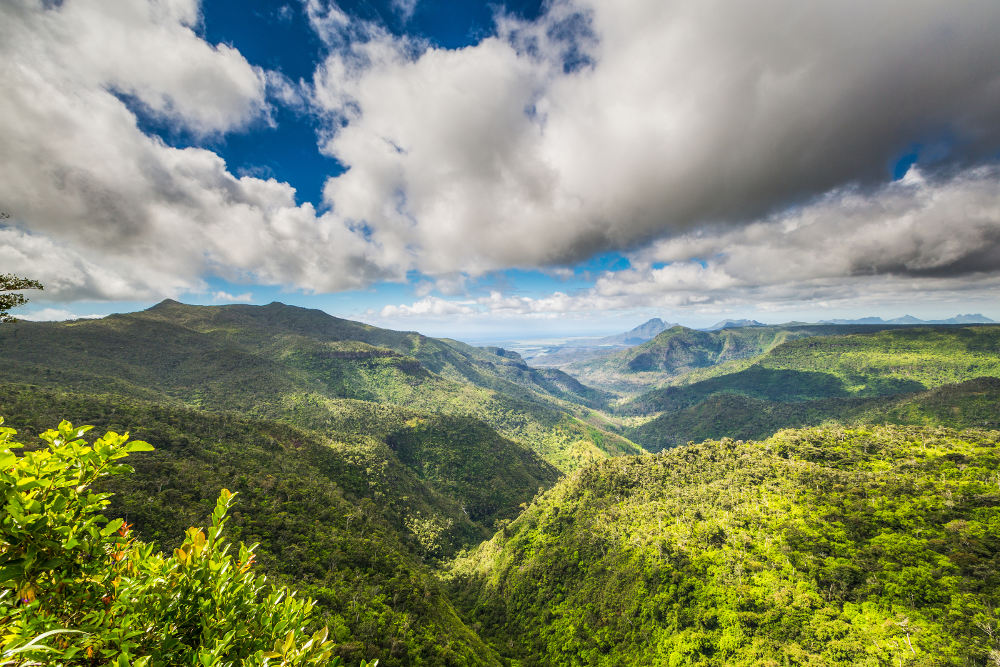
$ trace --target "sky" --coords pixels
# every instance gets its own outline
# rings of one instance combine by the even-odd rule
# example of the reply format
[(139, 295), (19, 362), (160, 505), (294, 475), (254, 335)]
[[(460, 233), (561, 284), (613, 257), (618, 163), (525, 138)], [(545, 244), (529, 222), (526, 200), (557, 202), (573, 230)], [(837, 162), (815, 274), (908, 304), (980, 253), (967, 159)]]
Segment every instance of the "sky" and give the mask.
[(613, 333), (654, 317), (699, 327), (730, 317), (775, 322), (867, 316), (941, 318), (974, 311), (1000, 320), (1000, 15), (997, 0), (757, 0), (751, 3), (657, 0), (554, 0), (475, 3), (438, 0), (4, 0), (0, 13), (0, 272), (32, 277), (46, 286), (15, 314), (25, 319), (63, 319), (139, 310), (166, 298), (201, 304), (286, 302), (386, 327), (468, 339)]

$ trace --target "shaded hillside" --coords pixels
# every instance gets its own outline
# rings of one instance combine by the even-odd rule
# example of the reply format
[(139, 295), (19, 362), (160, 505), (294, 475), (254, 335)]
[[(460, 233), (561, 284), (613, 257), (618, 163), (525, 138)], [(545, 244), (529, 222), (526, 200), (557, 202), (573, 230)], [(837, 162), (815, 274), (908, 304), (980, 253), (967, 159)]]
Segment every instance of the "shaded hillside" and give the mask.
[(883, 403), (877, 402), (860, 413), (857, 422), (926, 425), (938, 425), (954, 428), (967, 428), (1000, 429), (1000, 379), (993, 377), (984, 377), (958, 384), (946, 385), (911, 396), (905, 396)]
[[(569, 402), (597, 409), (605, 408), (614, 397), (611, 393), (584, 385), (572, 376), (556, 368), (536, 368), (527, 364), (517, 352), (495, 347), (475, 348), (456, 341), (447, 341), (461, 350), (469, 350), (470, 356), (476, 359), (479, 365), (485, 365), (489, 370), (497, 372), (509, 381), (540, 390), (547, 394)], [(495, 357), (499, 357), (502, 361), (498, 362)]]
[[(772, 401), (799, 401), (818, 398), (845, 397), (852, 395), (843, 379), (830, 374), (816, 371), (768, 368), (752, 364), (748, 369), (684, 385), (670, 386), (648, 392), (624, 404), (620, 410), (629, 414), (647, 414), (659, 411), (674, 411), (694, 405), (708, 397), (720, 394), (737, 394)], [(924, 388), (919, 383), (902, 381), (879, 385), (883, 392), (873, 391), (869, 393), (900, 393)]]
[(0, 328), (0, 378), (80, 391), (103, 391), (207, 410), (236, 410), (252, 416), (285, 420), (310, 428), (325, 428), (337, 406), (329, 402), (347, 398), (388, 404), (421, 412), (476, 416), (507, 437), (523, 443), (565, 470), (605, 455), (638, 451), (634, 444), (605, 430), (602, 424), (581, 421), (585, 409), (568, 399), (598, 405), (604, 398), (560, 371), (529, 369), (519, 357), (410, 333), (394, 332), (335, 318), (318, 311), (280, 305), (207, 307), (187, 306), (168, 301), (144, 312), (66, 323), (19, 323)]
[(815, 400), (791, 401), (768, 400), (737, 393), (717, 393), (689, 407), (668, 411), (629, 432), (629, 438), (653, 452), (691, 442), (728, 437), (738, 439), (763, 439), (784, 428), (820, 425), (831, 422), (850, 424), (940, 425), (955, 428), (973, 428), (1000, 429), (1000, 378), (985, 377), (911, 394), (883, 397), (855, 398), (824, 398)]
[(1000, 649), (995, 632), (1000, 606), (1000, 498), (994, 474), (1000, 463), (1000, 432), (880, 427), (852, 430), (837, 428), (782, 432), (763, 442), (716, 441), (675, 449), (657, 456), (610, 458), (564, 479), (501, 533), (455, 564), (453, 588), (461, 606), (482, 629), (480, 634), (505, 656), (524, 665), (892, 665), (987, 664), (990, 651)]
[(108, 514), (127, 518), (143, 537), (170, 549), (188, 526), (203, 523), (222, 487), (239, 493), (230, 524), (234, 539), (261, 544), (257, 552), (262, 567), (316, 598), (346, 658), (381, 658), (380, 664), (493, 664), (490, 652), (457, 615), (431, 571), (435, 559), (475, 545), (491, 534), (498, 520), (514, 518), (522, 504), (555, 481), (559, 473), (517, 444), (507, 441), (476, 420), (450, 416), (418, 417), (402, 412), (376, 415), (379, 437), (342, 433), (321, 435), (278, 422), (254, 420), (228, 413), (210, 413), (112, 397), (57, 392), (23, 385), (1, 384), (0, 413), (26, 437), (66, 417), (104, 429), (126, 431), (153, 444), (155, 451), (130, 457), (135, 474), (107, 479), (102, 488), (115, 493)]
[[(927, 388), (974, 377), (1000, 375), (1000, 325), (974, 325), (970, 326), (930, 326), (895, 328), (870, 332), (822, 336), (793, 340), (774, 348), (759, 359), (752, 360), (754, 365), (770, 369), (804, 370), (827, 373), (842, 379), (853, 394), (863, 391), (874, 381), (881, 379), (898, 379), (917, 382)], [(705, 369), (701, 379), (725, 373), (725, 368)]]
[[(325, 473), (357, 496), (396, 498), (386, 510), (395, 513), (394, 526), (406, 533), (406, 518), (421, 515), (455, 527), (444, 534), (439, 550), (444, 554), (467, 546), (492, 533), (497, 521), (514, 517), (520, 504), (534, 496), (540, 487), (549, 488), (560, 476), (559, 471), (519, 444), (504, 438), (474, 418), (443, 415), (423, 415), (406, 410), (346, 400), (337, 413), (341, 428), (320, 433), (281, 422), (248, 418), (231, 413), (213, 413), (161, 405), (116, 396), (61, 392), (28, 385), (1, 383), (0, 388), (0, 413), (30, 431), (72, 415), (78, 421), (113, 430), (126, 431), (157, 445), (159, 428), (172, 425), (166, 453), (175, 435), (182, 444), (188, 436), (207, 439), (214, 433), (228, 441), (234, 455), (239, 453), (238, 429), (271, 434), (269, 442), (293, 443), (274, 450), (288, 455), (293, 463), (316, 467), (316, 452), (323, 452)], [(259, 474), (274, 474), (286, 460), (281, 455), (277, 469), (269, 468), (265, 460), (255, 462)], [(184, 484), (176, 480), (167, 486), (183, 489)], [(217, 493), (207, 492), (208, 502), (214, 503)], [(188, 453), (182, 447), (177, 452), (181, 458)], [(159, 455), (149, 455), (142, 462), (154, 460)]]
[(796, 325), (792, 326), (763, 326), (728, 328), (715, 331), (701, 331), (675, 326), (661, 333), (647, 343), (591, 360), (567, 365), (566, 370), (586, 383), (606, 390), (627, 393), (648, 389), (692, 370), (711, 367), (730, 361), (755, 357), (789, 340), (820, 335), (839, 335), (863, 331), (877, 331), (880, 327), (820, 325)]

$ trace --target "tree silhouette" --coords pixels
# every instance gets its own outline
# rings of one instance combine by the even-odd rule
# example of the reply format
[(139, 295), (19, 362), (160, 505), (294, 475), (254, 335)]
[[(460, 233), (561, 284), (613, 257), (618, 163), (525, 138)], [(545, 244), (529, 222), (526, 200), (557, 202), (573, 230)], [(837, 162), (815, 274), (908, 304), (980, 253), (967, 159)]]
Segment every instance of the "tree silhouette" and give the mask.
[[(0, 323), (17, 321), (6, 312), (12, 308), (26, 304), (29, 300), (23, 294), (11, 292), (28, 289), (44, 289), (41, 283), (35, 280), (20, 277), (9, 274), (0, 274)], [(9, 212), (0, 210), (0, 221), (9, 219), (11, 216)]]
[(0, 322), (12, 322), (17, 320), (6, 312), (12, 308), (26, 304), (29, 300), (18, 290), (33, 289), (44, 290), (41, 283), (32, 279), (15, 276), (11, 274), (0, 274)]

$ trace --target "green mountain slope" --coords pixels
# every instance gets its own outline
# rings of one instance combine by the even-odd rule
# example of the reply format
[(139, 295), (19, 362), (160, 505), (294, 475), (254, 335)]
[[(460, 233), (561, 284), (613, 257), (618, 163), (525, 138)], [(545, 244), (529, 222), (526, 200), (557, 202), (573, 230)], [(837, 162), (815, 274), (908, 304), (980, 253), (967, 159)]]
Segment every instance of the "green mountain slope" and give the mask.
[[(816, 425), (832, 420), (847, 423), (878, 422), (967, 426), (991, 425), (989, 400), (997, 393), (989, 378), (1000, 377), (1000, 326), (918, 327), (836, 336), (816, 336), (786, 342), (753, 359), (731, 361), (677, 378), (674, 384), (649, 391), (623, 404), (619, 409), (627, 415), (659, 414), (655, 418), (627, 432), (632, 439), (652, 451), (710, 437), (762, 438), (781, 428)], [(930, 414), (921, 406), (944, 400), (951, 401), (961, 414), (958, 420), (939, 411)], [(920, 392), (981, 377), (977, 383), (927, 395)], [(954, 401), (969, 403), (964, 411)], [(985, 417), (975, 418), (969, 416), (971, 411)]]
[[(181, 325), (192, 330), (208, 334), (224, 334), (228, 339), (254, 348), (280, 354), (307, 341), (330, 342), (360, 342), (376, 348), (392, 350), (400, 355), (418, 360), (424, 368), (445, 378), (501, 391), (511, 396), (537, 398), (532, 391), (582, 404), (601, 404), (606, 397), (596, 390), (585, 387), (568, 375), (554, 369), (542, 371), (528, 367), (517, 354), (496, 348), (477, 348), (454, 340), (430, 338), (415, 332), (398, 332), (335, 317), (322, 311), (273, 303), (266, 306), (237, 305), (221, 307), (194, 307), (167, 300), (142, 313), (143, 317)], [(323, 356), (320, 349), (311, 353)]]
[[(1000, 607), (1000, 493), (997, 489), (1000, 432), (944, 430), (939, 426), (1000, 428), (1000, 327), (928, 327), (800, 338), (771, 331), (674, 332), (650, 358), (632, 357), (637, 377), (673, 377), (671, 384), (625, 404), (631, 437), (653, 450), (724, 434), (755, 440), (783, 427), (825, 423), (824, 429), (782, 432), (764, 441), (717, 440), (645, 456), (607, 456), (643, 452), (600, 411), (610, 397), (558, 371), (531, 369), (514, 353), (373, 327), (286, 305), (193, 307), (166, 301), (148, 311), (91, 321), (0, 326), (0, 412), (25, 435), (67, 418), (147, 439), (157, 451), (129, 458), (137, 473), (105, 483), (115, 495), (111, 511), (169, 550), (186, 526), (203, 522), (223, 486), (240, 493), (231, 521), (233, 539), (259, 543), (264, 570), (317, 599), (344, 658), (379, 658), (384, 665), (878, 664), (985, 664)], [(887, 422), (927, 427), (866, 427)]]
[(588, 384), (608, 390), (629, 393), (649, 388), (696, 369), (711, 367), (731, 361), (756, 357), (783, 343), (794, 339), (824, 335), (844, 335), (852, 333), (877, 331), (886, 327), (862, 325), (803, 325), (744, 327), (707, 331), (692, 330), (678, 325), (665, 331), (643, 344), (594, 359), (568, 365), (565, 369)]
[(523, 504), (558, 477), (557, 471), (477, 421), (456, 417), (414, 417), (404, 413), (369, 412), (385, 439), (342, 433), (322, 436), (287, 424), (109, 397), (51, 391), (23, 385), (1, 384), (0, 412), (26, 436), (67, 416), (106, 429), (126, 431), (153, 444), (155, 451), (130, 458), (135, 474), (108, 479), (102, 488), (115, 493), (109, 514), (128, 519), (143, 537), (169, 549), (188, 526), (203, 523), (222, 487), (240, 494), (231, 517), (231, 535), (249, 544), (259, 542), (258, 557), (263, 568), (317, 599), (344, 656), (353, 660), (378, 657), (386, 665), (431, 664), (494, 664), (491, 652), (459, 618), (432, 572), (437, 558), (474, 545), (490, 535), (497, 521), (511, 519)]
[(336, 318), (318, 311), (280, 305), (206, 307), (188, 306), (168, 301), (146, 311), (96, 320), (61, 323), (18, 323), (0, 329), (0, 378), (81, 391), (100, 391), (209, 410), (233, 410), (257, 417), (289, 420), (303, 427), (323, 429), (338, 409), (335, 400), (347, 398), (389, 404), (421, 412), (476, 416), (506, 437), (521, 442), (557, 466), (568, 469), (602, 456), (639, 451), (634, 444), (606, 430), (591, 411), (574, 402), (597, 404), (604, 398), (559, 371), (533, 371), (515, 356), (405, 332), (394, 332)]
[(581, 418), (591, 412), (568, 399), (599, 404), (603, 397), (558, 371), (533, 372), (516, 355), (338, 320), (316, 311), (281, 306), (201, 308), (166, 302), (145, 312), (70, 323), (21, 323), (0, 329), (0, 414), (28, 434), (64, 419), (132, 433), (151, 442), (157, 451), (135, 460), (136, 475), (110, 481), (115, 513), (129, 519), (146, 539), (166, 542), (204, 519), (223, 486), (241, 494), (233, 516), (234, 538), (259, 543), (262, 566), (317, 599), (347, 659), (380, 657), (382, 664), (495, 664), (494, 654), (459, 617), (434, 577), (435, 562), (479, 543), (561, 475), (537, 453), (570, 468), (611, 453), (640, 451), (633, 443)]
[[(626, 414), (646, 414), (658, 411), (672, 411), (692, 406), (708, 397), (721, 394), (737, 394), (772, 401), (800, 401), (819, 398), (847, 397), (852, 395), (843, 379), (832, 374), (809, 370), (773, 369), (754, 364), (743, 370), (730, 374), (713, 377), (689, 384), (665, 387), (648, 392), (624, 404), (621, 408)], [(921, 384), (909, 381), (901, 381), (877, 387), (884, 390), (870, 393), (900, 393), (924, 388)]]
[(539, 499), (518, 519), (453, 567), (455, 597), (499, 653), (523, 665), (895, 665), (986, 664), (990, 650), (1000, 649), (994, 629), (1000, 622), (1000, 495), (995, 474), (1000, 461), (999, 432), (882, 427), (870, 429), (784, 431), (763, 442), (718, 441), (674, 449), (657, 456), (607, 459), (568, 477)]
[[(897, 381), (919, 383), (924, 389), (978, 377), (1000, 375), (1000, 326), (992, 325), (973, 326), (925, 326), (831, 336), (819, 336), (791, 341), (775, 347), (760, 358), (752, 360), (751, 365), (762, 369), (819, 372), (834, 376), (844, 383), (846, 391), (852, 394), (883, 393), (878, 383)], [(699, 382), (723, 375), (731, 375), (733, 369), (720, 366), (703, 371), (696, 376)]]
[(888, 423), (967, 428), (1000, 429), (1000, 379), (993, 377), (985, 377), (956, 384), (943, 386), (911, 396), (905, 396), (883, 403), (876, 403), (859, 415), (858, 420), (870, 423)]

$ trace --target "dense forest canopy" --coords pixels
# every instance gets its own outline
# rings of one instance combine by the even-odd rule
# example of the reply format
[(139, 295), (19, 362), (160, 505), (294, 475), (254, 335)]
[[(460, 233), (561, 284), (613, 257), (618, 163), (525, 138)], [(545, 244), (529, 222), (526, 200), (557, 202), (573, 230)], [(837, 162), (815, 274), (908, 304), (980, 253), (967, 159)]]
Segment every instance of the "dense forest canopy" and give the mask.
[(223, 534), (233, 493), (222, 488), (206, 529), (191, 527), (171, 555), (135, 538), (131, 525), (120, 518), (109, 521), (102, 513), (110, 494), (93, 492), (92, 486), (100, 479), (132, 472), (121, 460), (133, 453), (153, 450), (148, 443), (109, 431), (89, 445), (82, 437), (91, 427), (76, 428), (66, 420), (39, 435), (46, 446), (29, 448), (21, 457), (13, 452), (25, 446), (13, 439), (17, 432), (0, 422), (0, 484), (4, 513), (0, 519), (0, 621), (3, 632), (0, 654), (6, 664), (85, 666), (97, 664), (134, 665), (184, 664), (211, 667), (230, 665), (340, 665), (327, 627), (308, 633), (314, 603), (282, 587), (275, 587), (253, 572), (254, 548), (241, 544), (234, 555)]
[(0, 667), (271, 667), (305, 665), (404, 667), (1000, 666), (1000, 0), (941, 1), (507, 0), (0, 0)]
[(1000, 570), (998, 566), (1000, 515), (1000, 432), (888, 427), (849, 429), (785, 430), (762, 442), (709, 441), (653, 456), (609, 459), (570, 476), (539, 499), (509, 527), (452, 566), (454, 593), (503, 654), (525, 665), (621, 664), (778, 665), (988, 664), (1000, 652)]
[[(534, 369), (513, 352), (381, 329), (286, 305), (194, 307), (168, 301), (144, 312), (88, 321), (10, 324), (0, 328), (0, 413), (21, 432), (29, 457), (48, 446), (30, 438), (66, 418), (98, 427), (71, 438), (98, 452), (97, 431), (129, 432), (154, 448), (128, 457), (134, 472), (91, 480), (109, 527), (129, 526), (128, 535), (97, 535), (134, 544), (140, 557), (169, 570), (179, 550), (187, 554), (224, 494), (227, 539), (256, 546), (254, 566), (270, 578), (260, 596), (287, 590), (311, 599), (308, 616), (296, 616), (295, 647), (325, 627), (312, 645), (349, 664), (378, 659), (381, 665), (856, 664), (993, 664), (998, 626), (998, 432), (1000, 425), (1000, 327), (824, 327), (799, 336), (755, 326), (753, 333), (668, 331), (616, 359), (657, 359), (594, 390), (563, 371)], [(57, 616), (18, 631), (3, 649), (12, 652), (66, 620)], [(7, 627), (26, 616), (17, 604), (4, 611)], [(245, 644), (235, 662), (269, 649)], [(43, 643), (62, 650), (77, 646), (67, 637)], [(9, 604), (26, 586), (7, 580)], [(101, 656), (123, 651), (109, 639)], [(24, 662), (27, 650), (7, 656)]]

